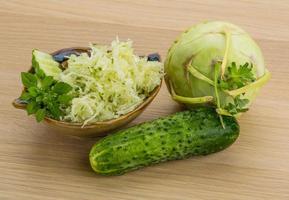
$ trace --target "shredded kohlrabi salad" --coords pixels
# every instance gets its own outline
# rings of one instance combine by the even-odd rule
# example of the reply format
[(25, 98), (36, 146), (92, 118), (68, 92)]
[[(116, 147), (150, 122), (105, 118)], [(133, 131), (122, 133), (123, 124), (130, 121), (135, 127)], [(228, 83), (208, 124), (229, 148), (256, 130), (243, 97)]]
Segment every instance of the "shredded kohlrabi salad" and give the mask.
[(67, 69), (60, 73), (60, 81), (64, 82), (72, 86), (72, 93), (74, 97), (71, 102), (71, 106), (66, 108), (62, 120), (86, 124), (98, 121), (102, 121), (116, 118), (133, 110), (140, 105), (153, 89), (160, 84), (163, 74), (163, 64), (157, 61), (147, 61), (147, 57), (140, 57), (134, 54), (132, 46), (132, 41), (121, 42), (117, 39), (111, 42), (111, 46), (95, 45), (90, 45), (91, 50), (89, 56), (86, 52), (78, 56), (72, 54), (67, 61), (68, 65)]

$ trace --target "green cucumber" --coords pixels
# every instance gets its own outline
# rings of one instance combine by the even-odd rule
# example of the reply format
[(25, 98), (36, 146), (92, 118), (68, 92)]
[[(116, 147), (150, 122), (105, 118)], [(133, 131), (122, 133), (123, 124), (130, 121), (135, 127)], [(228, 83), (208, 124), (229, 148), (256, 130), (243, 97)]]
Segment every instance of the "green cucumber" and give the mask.
[(52, 56), (51, 55), (37, 50), (33, 50), (32, 53), (32, 64), (34, 68), (35, 69), (39, 68), (43, 71), (46, 76), (52, 76), (55, 80), (59, 80), (59, 74), (61, 73), (60, 64), (54, 60)]
[(167, 117), (161, 118), (135, 126), (108, 136), (97, 142), (92, 148), (89, 155), (90, 163), (93, 170), (98, 173), (104, 175), (119, 175), (129, 171), (153, 164), (170, 160), (182, 159), (195, 155), (205, 155), (222, 150), (231, 145), (237, 138), (239, 134), (239, 125), (234, 117), (223, 116), (225, 128), (222, 127), (218, 115), (213, 108), (202, 107), (197, 109), (180, 112)]

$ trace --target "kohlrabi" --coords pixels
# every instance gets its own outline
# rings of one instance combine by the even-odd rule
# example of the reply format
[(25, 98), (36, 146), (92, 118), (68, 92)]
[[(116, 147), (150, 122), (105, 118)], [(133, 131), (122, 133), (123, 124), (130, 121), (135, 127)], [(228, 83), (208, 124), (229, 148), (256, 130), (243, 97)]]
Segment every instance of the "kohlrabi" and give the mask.
[(237, 116), (241, 113), (247, 111), (261, 86), (269, 80), (271, 74), (265, 69), (264, 61), (261, 50), (252, 38), (243, 30), (237, 26), (226, 22), (218, 21), (211, 21), (198, 24), (183, 32), (174, 42), (168, 52), (165, 64), (165, 76), (166, 82), (174, 100), (187, 105), (198, 104), (210, 104), (215, 106), (217, 111), (220, 115), (226, 115)]

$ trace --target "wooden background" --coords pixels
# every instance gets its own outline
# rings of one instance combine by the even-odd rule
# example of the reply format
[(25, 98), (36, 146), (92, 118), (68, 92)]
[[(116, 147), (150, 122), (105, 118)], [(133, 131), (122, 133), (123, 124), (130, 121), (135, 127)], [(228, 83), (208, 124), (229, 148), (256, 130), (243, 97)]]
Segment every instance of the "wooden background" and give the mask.
[[(240, 199), (269, 200), (289, 199), (289, 45), (289, 0), (236, 1), (226, 0), (211, 0), (193, 1), (185, 0), (173, 1), (167, 0), (149, 1), (121, 0), (99, 1), (69, 0), (55, 1), (33, 0), (0, 0), (0, 152), (0, 199), (27, 199), (31, 200), (62, 199), (79, 200), (92, 199), (127, 200), (156, 199), (160, 200), (215, 199)], [(88, 162), (88, 152), (96, 139), (67, 137), (49, 130), (42, 124), (37, 124), (33, 118), (27, 117), (25, 112), (13, 108), (10, 103), (21, 91), (19, 73), (28, 69), (31, 61), (31, 50), (35, 48), (49, 52), (65, 47), (78, 46), (85, 46), (90, 42), (108, 43), (117, 35), (122, 39), (130, 38), (135, 41), (134, 45), (137, 53), (142, 54), (158, 51), (165, 59), (166, 52), (171, 43), (182, 30), (197, 22), (210, 19), (226, 20), (242, 26), (255, 38), (263, 50), (268, 68), (272, 73), (272, 79), (263, 89), (249, 112), (240, 119), (241, 135), (234, 145), (222, 152), (213, 155), (166, 163), (136, 171), (119, 177), (103, 177), (93, 173)], [(133, 124), (163, 116), (176, 111), (180, 108), (171, 100), (164, 84), (161, 91), (153, 103)]]

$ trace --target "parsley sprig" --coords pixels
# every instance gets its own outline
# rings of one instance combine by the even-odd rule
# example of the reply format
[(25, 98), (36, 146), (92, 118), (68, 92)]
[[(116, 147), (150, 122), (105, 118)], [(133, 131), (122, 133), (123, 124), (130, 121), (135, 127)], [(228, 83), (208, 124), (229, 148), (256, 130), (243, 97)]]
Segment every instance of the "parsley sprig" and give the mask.
[(25, 87), (25, 91), (21, 95), (20, 99), (27, 102), (27, 106), (26, 108), (28, 115), (35, 114), (37, 122), (41, 121), (47, 116), (59, 120), (62, 115), (63, 117), (63, 110), (70, 104), (73, 97), (69, 92), (73, 89), (68, 83), (61, 82), (54, 80), (52, 76), (46, 76), (42, 70), (38, 67), (35, 68), (35, 73), (26, 72), (22, 72), (21, 75), (22, 82)]
[(225, 111), (226, 109), (230, 114), (235, 115), (241, 112), (245, 112), (248, 111), (248, 107), (247, 109), (246, 106), (249, 102), (249, 100), (247, 99), (242, 99), (240, 95), (239, 95), (234, 98), (232, 103), (228, 103), (225, 107)]
[[(253, 65), (248, 63), (246, 63), (237, 67), (236, 63), (232, 62), (230, 66), (228, 67), (223, 79), (219, 78), (219, 81), (218, 79), (220, 89), (225, 90), (234, 90), (245, 86), (255, 81), (256, 79), (253, 72)], [(224, 109), (230, 113), (230, 114), (235, 115), (241, 112), (245, 112), (248, 110), (247, 105), (249, 102), (249, 100), (245, 98), (242, 98), (242, 94), (232, 98), (234, 99), (231, 102), (226, 105), (225, 105)]]
[(232, 90), (240, 88), (255, 81), (256, 79), (253, 72), (253, 64), (249, 65), (249, 63), (245, 63), (244, 65), (240, 65), (238, 69), (237, 66), (235, 62), (232, 62), (231, 66), (228, 67), (223, 79), (219, 79), (220, 87), (224, 90)]

